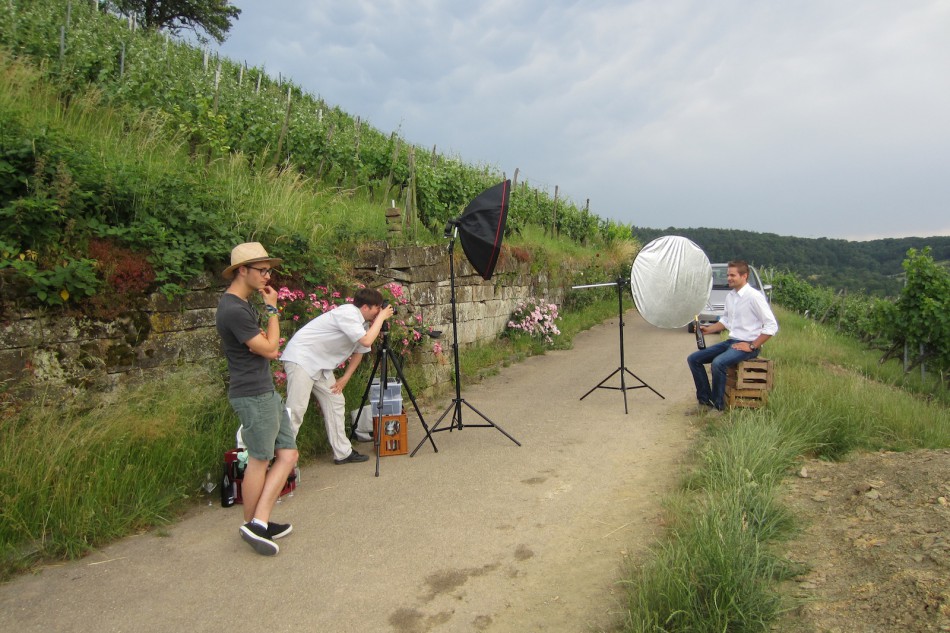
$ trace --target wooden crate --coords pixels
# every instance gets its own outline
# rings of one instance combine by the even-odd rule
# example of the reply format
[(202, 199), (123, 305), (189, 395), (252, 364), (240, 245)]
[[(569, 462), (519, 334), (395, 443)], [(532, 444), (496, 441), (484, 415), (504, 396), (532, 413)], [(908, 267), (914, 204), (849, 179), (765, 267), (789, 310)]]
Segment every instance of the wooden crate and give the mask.
[(764, 406), (767, 402), (768, 396), (768, 391), (764, 389), (731, 389), (727, 387), (726, 394), (726, 405), (730, 408), (756, 408)]
[(773, 381), (772, 361), (768, 359), (756, 358), (741, 362), (737, 366), (727, 369), (726, 394), (726, 406), (730, 408), (756, 408), (764, 406), (767, 402), (769, 391), (772, 387)]
[[(403, 455), (408, 453), (408, 435), (407, 430), (408, 422), (405, 410), (399, 415), (388, 415), (373, 417), (375, 437), (380, 439), (379, 456)], [(382, 423), (382, 434), (380, 434), (380, 419)]]
[(736, 367), (730, 367), (727, 371), (727, 387), (731, 385), (734, 389), (754, 389), (767, 390), (772, 388), (773, 375), (771, 359), (754, 358), (741, 362)]

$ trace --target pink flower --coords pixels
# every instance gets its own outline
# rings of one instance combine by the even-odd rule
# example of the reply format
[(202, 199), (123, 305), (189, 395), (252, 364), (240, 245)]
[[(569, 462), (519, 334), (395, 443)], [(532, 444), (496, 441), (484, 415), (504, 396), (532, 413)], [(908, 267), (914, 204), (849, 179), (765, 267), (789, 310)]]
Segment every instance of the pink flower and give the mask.
[(432, 347), (434, 354), (439, 355), (443, 354), (443, 349), (440, 343), (439, 342), (435, 342)]
[(404, 296), (404, 291), (401, 285), (395, 282), (388, 283), (384, 287), (388, 289), (392, 294), (395, 299), (399, 299)]

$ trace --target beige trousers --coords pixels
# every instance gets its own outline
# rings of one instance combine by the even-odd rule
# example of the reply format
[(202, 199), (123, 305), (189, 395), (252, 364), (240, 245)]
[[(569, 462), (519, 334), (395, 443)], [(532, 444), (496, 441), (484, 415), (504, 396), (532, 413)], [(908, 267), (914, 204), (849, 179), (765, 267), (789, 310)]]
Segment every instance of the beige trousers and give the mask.
[(290, 413), (291, 425), (295, 439), (308, 408), (311, 392), (315, 397), (320, 405), (325, 423), (327, 437), (336, 460), (348, 458), (353, 449), (345, 429), (345, 400), (343, 395), (332, 393), (330, 388), (337, 382), (331, 371), (323, 371), (315, 378), (310, 376), (306, 370), (296, 363), (284, 361), (284, 368), (287, 375), (287, 390), (286, 405)]

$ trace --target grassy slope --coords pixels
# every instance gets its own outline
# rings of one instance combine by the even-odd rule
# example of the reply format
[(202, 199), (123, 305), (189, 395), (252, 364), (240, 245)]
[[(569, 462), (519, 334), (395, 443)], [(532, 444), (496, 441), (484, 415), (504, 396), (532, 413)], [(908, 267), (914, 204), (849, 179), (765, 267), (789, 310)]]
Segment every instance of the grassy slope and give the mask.
[(774, 582), (797, 571), (772, 552), (771, 545), (794, 529), (794, 521), (780, 503), (777, 484), (788, 474), (800, 455), (815, 455), (835, 460), (857, 450), (950, 448), (950, 410), (945, 403), (895, 388), (895, 363), (883, 367), (876, 363), (877, 355), (820, 325), (778, 309), (782, 332), (768, 344), (768, 354), (775, 362), (775, 387), (766, 409), (734, 412), (709, 424), (695, 454), (695, 470), (687, 475), (682, 492), (669, 500), (669, 530), (666, 539), (654, 547), (649, 562), (629, 573), (630, 599), (625, 631), (765, 631), (784, 605), (774, 590)]

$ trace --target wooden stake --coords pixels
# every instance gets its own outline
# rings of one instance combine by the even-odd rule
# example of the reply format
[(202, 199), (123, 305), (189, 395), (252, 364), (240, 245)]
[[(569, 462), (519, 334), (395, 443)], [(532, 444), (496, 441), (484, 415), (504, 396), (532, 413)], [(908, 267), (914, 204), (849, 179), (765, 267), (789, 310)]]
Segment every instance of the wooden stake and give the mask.
[[(394, 147), (393, 156), (391, 160), (391, 166), (388, 175), (385, 188), (382, 193), (384, 200), (389, 197), (389, 193), (391, 188), (394, 175), (394, 170), (397, 163), (399, 154), (401, 147), (401, 139), (397, 136), (395, 132), (392, 132), (390, 141), (394, 143)], [(394, 201), (392, 206), (395, 206)]]
[(220, 60), (215, 71), (214, 86), (213, 113), (217, 114), (218, 109), (219, 95), (219, 87), (221, 75), (222, 65)]
[(412, 239), (416, 239), (416, 221), (418, 218), (418, 213), (416, 191), (415, 149), (415, 148), (414, 146), (409, 149), (409, 160), (410, 178), (406, 193), (406, 208), (405, 219), (407, 226), (411, 225), (412, 229)]
[(280, 165), (282, 147), (284, 139), (286, 136), (289, 126), (289, 122), (291, 111), (291, 87), (288, 87), (287, 98), (287, 106), (284, 120), (278, 141), (275, 159), (275, 165)]

